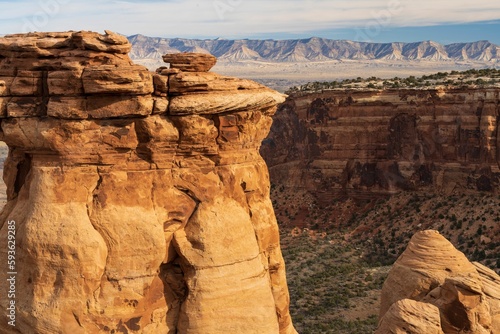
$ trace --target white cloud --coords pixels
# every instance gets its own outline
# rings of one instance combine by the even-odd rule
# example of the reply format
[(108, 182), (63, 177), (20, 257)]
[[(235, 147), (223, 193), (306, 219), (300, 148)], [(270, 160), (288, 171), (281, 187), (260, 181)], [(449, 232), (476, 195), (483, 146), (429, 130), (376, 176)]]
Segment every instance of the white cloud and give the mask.
[(38, 30), (58, 31), (63, 30), (90, 30), (101, 31), (107, 28), (128, 35), (136, 33), (158, 36), (183, 37), (203, 36), (244, 37), (267, 33), (304, 33), (321, 30), (360, 27), (382, 21), (384, 26), (413, 26), (493, 20), (500, 20), (500, 2), (493, 0), (472, 1), (468, 0), (455, 0), (451, 5), (449, 1), (423, 0), (416, 1), (404, 0), (216, 0), (151, 0), (147, 1), (129, 0), (36, 0), (9, 1), (0, 0), (0, 34), (18, 32), (34, 27)]

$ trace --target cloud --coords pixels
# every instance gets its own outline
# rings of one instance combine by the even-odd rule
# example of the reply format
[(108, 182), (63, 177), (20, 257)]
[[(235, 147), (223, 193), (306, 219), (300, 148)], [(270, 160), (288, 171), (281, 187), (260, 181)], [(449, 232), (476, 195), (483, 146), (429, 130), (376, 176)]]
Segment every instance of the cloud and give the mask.
[(24, 0), (12, 1), (0, 0), (2, 9), (0, 13), (0, 34), (18, 32), (28, 29), (59, 31), (64, 30), (100, 30), (109, 29), (128, 35), (139, 33), (155, 36), (182, 37), (249, 37), (264, 34), (300, 33), (304, 34), (333, 29), (351, 29), (381, 22), (384, 27), (425, 26), (431, 25), (496, 20), (500, 19), (500, 2), (488, 0), (478, 1), (455, 0), (452, 5), (445, 1), (427, 0), (412, 1), (406, 0), (218, 0), (86, 0)]

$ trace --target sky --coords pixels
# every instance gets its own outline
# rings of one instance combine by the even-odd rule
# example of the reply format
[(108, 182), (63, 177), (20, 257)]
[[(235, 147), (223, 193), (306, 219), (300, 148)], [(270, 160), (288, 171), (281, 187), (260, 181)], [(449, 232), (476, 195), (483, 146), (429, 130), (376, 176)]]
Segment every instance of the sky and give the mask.
[(89, 30), (102, 32), (106, 29), (127, 35), (141, 34), (154, 37), (211, 38), (287, 39), (317, 37), (377, 42), (415, 42), (425, 40), (432, 40), (445, 44), (485, 40), (500, 44), (500, 0), (466, 0), (257, 0), (58, 0), (0, 0), (0, 35), (32, 31)]

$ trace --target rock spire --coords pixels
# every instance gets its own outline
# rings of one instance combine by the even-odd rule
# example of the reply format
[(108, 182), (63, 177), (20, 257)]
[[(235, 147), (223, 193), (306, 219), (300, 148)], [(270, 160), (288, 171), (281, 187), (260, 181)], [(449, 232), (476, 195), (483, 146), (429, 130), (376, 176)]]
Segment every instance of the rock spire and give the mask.
[[(166, 55), (172, 67), (153, 73), (129, 60), (130, 43), (123, 37), (108, 31), (103, 35), (90, 32), (36, 33), (0, 37), (0, 137), (9, 147), (4, 176), (8, 190), (8, 202), (0, 215), (0, 237), (3, 246), (8, 234), (9, 221), (16, 221), (16, 327), (10, 326), (5, 315), (0, 320), (0, 332), (5, 333), (90, 333), (256, 333), (295, 333), (288, 310), (289, 299), (277, 225), (269, 195), (269, 179), (266, 165), (259, 154), (259, 147), (269, 130), (277, 104), (284, 100), (282, 95), (255, 82), (222, 76), (208, 71), (216, 60), (210, 55)], [(3, 260), (0, 281), (3, 297), (6, 290), (6, 269)], [(2, 297), (0, 308), (5, 310), (9, 301)], [(7, 258), (6, 247), (0, 249), (2, 260)]]

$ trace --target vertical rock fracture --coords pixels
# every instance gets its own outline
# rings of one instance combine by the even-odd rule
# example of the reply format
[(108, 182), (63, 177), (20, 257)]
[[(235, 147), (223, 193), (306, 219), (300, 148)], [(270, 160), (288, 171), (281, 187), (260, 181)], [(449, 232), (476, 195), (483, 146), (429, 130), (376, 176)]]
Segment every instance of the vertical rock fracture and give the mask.
[[(164, 56), (171, 68), (159, 68), (155, 74), (133, 63), (128, 56), (130, 45), (125, 38), (111, 32), (102, 35), (90, 32), (11, 34), (0, 39), (0, 138), (10, 147), (4, 176), (8, 189), (8, 202), (0, 215), (1, 240), (6, 240), (8, 220), (16, 221), (17, 264), (16, 327), (8, 326), (6, 317), (0, 318), (0, 333), (200, 333), (295, 333), (288, 310), (289, 299), (277, 225), (269, 195), (269, 179), (266, 165), (259, 154), (260, 143), (268, 133), (277, 104), (285, 101), (282, 95), (255, 82), (222, 76), (208, 72), (217, 59), (209, 55), (183, 54)], [(6, 261), (2, 261), (0, 285), (3, 294), (6, 289)], [(0, 307), (5, 310), (8, 302), (2, 297)], [(7, 258), (6, 247), (2, 247), (0, 257)]]

